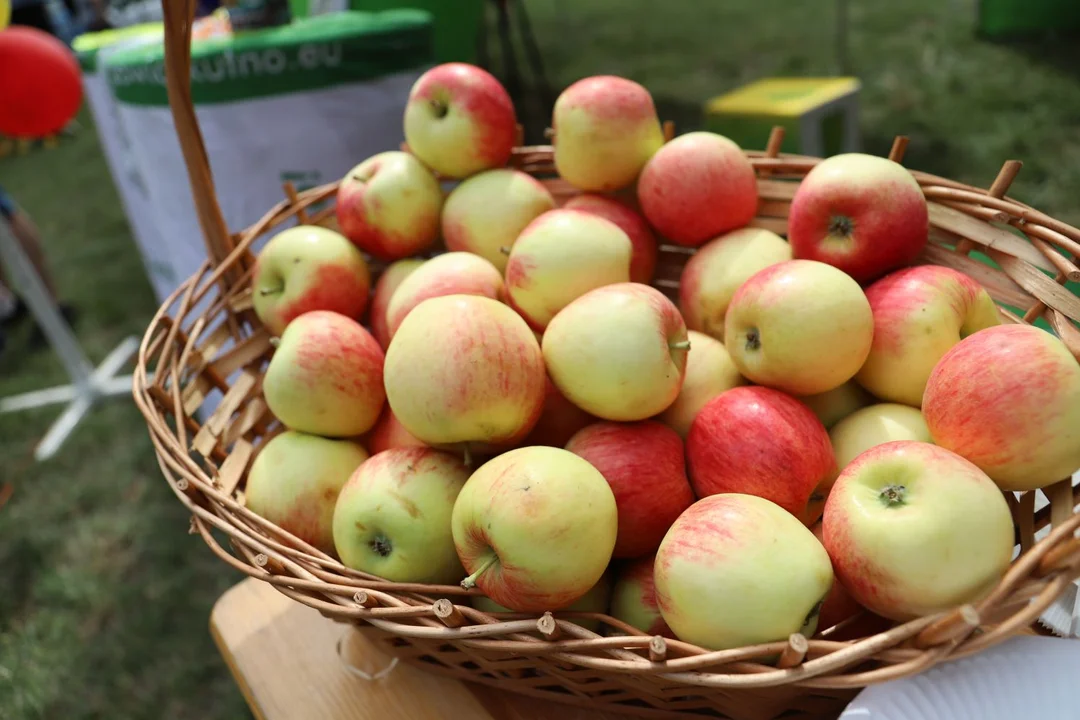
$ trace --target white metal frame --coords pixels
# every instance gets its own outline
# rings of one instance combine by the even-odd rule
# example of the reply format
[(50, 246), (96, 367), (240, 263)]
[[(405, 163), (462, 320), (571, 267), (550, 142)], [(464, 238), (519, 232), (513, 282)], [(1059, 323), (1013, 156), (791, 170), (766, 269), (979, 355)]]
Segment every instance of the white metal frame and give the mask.
[(111, 396), (130, 395), (132, 391), (132, 375), (117, 376), (138, 349), (138, 339), (133, 336), (126, 337), (96, 368), (92, 366), (15, 237), (6, 219), (0, 218), (0, 257), (9, 271), (30, 311), (70, 378), (70, 384), (48, 388), (0, 399), (0, 414), (58, 404), (67, 405), (35, 448), (34, 455), (39, 462), (54, 455), (89, 411), (101, 400)]

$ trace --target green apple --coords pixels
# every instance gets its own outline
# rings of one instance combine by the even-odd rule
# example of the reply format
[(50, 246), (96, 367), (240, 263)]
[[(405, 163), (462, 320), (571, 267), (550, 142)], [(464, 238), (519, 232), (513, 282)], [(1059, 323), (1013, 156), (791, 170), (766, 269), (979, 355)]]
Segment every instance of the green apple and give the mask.
[(451, 528), (451, 517), (455, 501), (470, 472), (458, 456), (428, 448), (396, 448), (376, 454), (360, 466), (341, 490), (333, 515), (333, 540), (341, 560), (347, 567), (396, 582), (446, 584), (461, 578), (462, 569), (456, 553)]
[(797, 398), (811, 409), (827, 429), (831, 428), (838, 422), (859, 409), (875, 403), (875, 399), (859, 385), (854, 380), (850, 380), (830, 390), (818, 394), (797, 396)]
[(655, 591), (662, 618), (678, 638), (715, 651), (782, 640), (799, 631), (809, 637), (815, 630), (818, 612), (834, 581), (830, 558), (822, 545), (802, 522), (776, 504), (756, 496), (728, 493), (704, 497), (685, 511), (671, 527), (657, 552), (654, 571)]
[(452, 524), (458, 554), (469, 576), (461, 583), (464, 588), (479, 587), (493, 602), (516, 611), (529, 612), (551, 611), (566, 607), (586, 594), (602, 577), (612, 556), (617, 532), (617, 510), (614, 496), (603, 476), (587, 461), (565, 450), (542, 446), (513, 449), (485, 463), (468, 479), (454, 506)]
[(606, 285), (628, 282), (632, 246), (626, 233), (609, 220), (581, 211), (558, 209), (543, 214), (525, 228), (514, 243), (509, 255), (505, 276), (510, 303), (534, 329), (542, 331), (556, 314), (572, 301), (590, 290)]
[(655, 591), (654, 576), (655, 555), (649, 555), (624, 563), (618, 568), (609, 611), (610, 615), (645, 633), (670, 637), (674, 635), (661, 616)]
[(931, 434), (919, 409), (892, 403), (880, 403), (858, 410), (835, 425), (829, 432), (835, 456), (838, 470), (842, 470), (859, 455), (872, 447), (893, 441), (906, 440), (926, 442), (932, 442)]
[(448, 250), (472, 252), (489, 261), (501, 272), (505, 271), (509, 251), (522, 230), (540, 215), (555, 208), (555, 200), (547, 188), (539, 181), (526, 173), (512, 169), (497, 169), (478, 174), (462, 182), (448, 196), (442, 212), (442, 227), (444, 239)]
[(332, 311), (358, 320), (367, 306), (370, 283), (369, 269), (361, 252), (339, 233), (317, 226), (303, 225), (284, 230), (271, 238), (259, 253), (254, 271), (252, 301), (256, 315), (273, 335), (279, 336), (291, 321), (303, 313), (318, 310)]
[(833, 389), (849, 380), (857, 373), (869, 353), (874, 331), (874, 322), (870, 306), (861, 288), (851, 277), (831, 266), (816, 261), (792, 260), (767, 267), (749, 278), (733, 296), (725, 318), (725, 344), (741, 374), (752, 382), (799, 395), (817, 394)]
[(689, 432), (693, 420), (708, 401), (729, 389), (745, 384), (745, 380), (739, 373), (722, 342), (700, 332), (688, 331), (689, 349), (684, 380), (676, 400), (658, 416), (659, 420), (675, 430), (685, 439)]
[(357, 443), (346, 440), (335, 440), (287, 430), (272, 438), (258, 453), (251, 467), (244, 492), (246, 506), (255, 513), (293, 535), (328, 554), (334, 554), (333, 521), (335, 503), (342, 488), (356, 469), (368, 458), (367, 452)]

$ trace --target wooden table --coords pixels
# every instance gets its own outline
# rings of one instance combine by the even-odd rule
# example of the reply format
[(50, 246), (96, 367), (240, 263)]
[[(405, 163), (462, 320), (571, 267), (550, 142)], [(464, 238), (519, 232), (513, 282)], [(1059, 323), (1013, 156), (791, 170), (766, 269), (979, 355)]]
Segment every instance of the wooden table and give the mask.
[(350, 671), (345, 662), (373, 676), (394, 662), (351, 627), (322, 617), (318, 612), (289, 599), (262, 581), (248, 579), (231, 588), (217, 601), (211, 615), (211, 633), (253, 713), (261, 720), (622, 720), (623, 714), (602, 713), (540, 700), (435, 675), (400, 662), (380, 680), (366, 680)]

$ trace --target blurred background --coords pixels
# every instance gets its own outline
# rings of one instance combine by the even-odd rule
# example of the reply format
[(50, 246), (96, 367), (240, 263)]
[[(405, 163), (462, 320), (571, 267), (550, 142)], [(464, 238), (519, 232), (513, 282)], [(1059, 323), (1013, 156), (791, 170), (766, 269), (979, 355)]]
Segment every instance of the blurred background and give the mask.
[[(195, 95), (229, 225), (239, 231), (280, 197), (283, 180), (305, 187), (334, 180), (355, 163), (400, 141), (400, 116), (410, 82), (431, 62), (458, 60), (485, 65), (511, 90), (529, 142), (541, 142), (555, 96), (572, 81), (594, 74), (618, 74), (644, 84), (679, 133), (708, 126), (759, 149), (773, 124), (788, 124), (789, 151), (837, 152), (852, 137), (861, 150), (884, 155), (898, 133), (911, 137), (905, 165), (987, 188), (1006, 158), (1025, 162), (1009, 194), (1071, 224), (1080, 225), (1080, 8), (1071, 0), (849, 0), (664, 0), (419, 0), (415, 2), (292, 0), (286, 5), (244, 0), (233, 5), (233, 25), (291, 22), (291, 26), (231, 35), (213, 4), (201, 5), (195, 61)], [(240, 578), (186, 533), (189, 520), (159, 474), (142, 417), (123, 396), (95, 407), (52, 458), (38, 462), (33, 451), (60, 411), (60, 405), (0, 414), (0, 718), (165, 718), (211, 720), (251, 716), (207, 632), (208, 612), (219, 593)], [(37, 27), (73, 50), (82, 87), (75, 119), (41, 137), (0, 137), (0, 182), (18, 216), (32, 223), (40, 255), (37, 265), (83, 352), (94, 365), (129, 336), (140, 336), (166, 294), (196, 269), (203, 256), (160, 78), (160, 5), (153, 0), (13, 0), (11, 25)], [(0, 399), (67, 382), (64, 367), (26, 311), (4, 313), (1, 301)], [(0, 32), (0, 107), (16, 72)], [(403, 8), (428, 10), (379, 20), (339, 13)], [(225, 65), (225, 57), (250, 58), (251, 65)], [(814, 78), (812, 87), (787, 83), (791, 78)]]

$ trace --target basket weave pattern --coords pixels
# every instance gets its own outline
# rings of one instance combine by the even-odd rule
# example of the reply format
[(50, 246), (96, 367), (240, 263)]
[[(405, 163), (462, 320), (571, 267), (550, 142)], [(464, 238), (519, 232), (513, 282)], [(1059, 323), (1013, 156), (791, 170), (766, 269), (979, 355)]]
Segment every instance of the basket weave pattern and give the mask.
[[(910, 622), (855, 641), (835, 640), (843, 626), (826, 629), (810, 640), (796, 634), (784, 642), (723, 651), (707, 651), (684, 642), (648, 636), (610, 617), (592, 614), (489, 614), (469, 607), (467, 596), (479, 592), (458, 587), (392, 583), (350, 569), (244, 508), (244, 477), (259, 446), (282, 429), (261, 396), (261, 377), (273, 351), (269, 335), (251, 311), (252, 243), (295, 222), (333, 226), (333, 208), (311, 209), (335, 197), (336, 183), (299, 193), (286, 186), (286, 198), (251, 227), (232, 236), (224, 226), (192, 107), (187, 75), (191, 11), (187, 2), (166, 3), (166, 61), (173, 111), (210, 257), (202, 269), (178, 288), (152, 320), (140, 348), (133, 396), (146, 419), (162, 472), (176, 494), (192, 513), (191, 527), (224, 562), (332, 618), (361, 626), (395, 655), (439, 672), (520, 692), (627, 713), (665, 715), (674, 711), (741, 720), (821, 717), (842, 707), (862, 686), (922, 671), (942, 660), (976, 653), (1027, 627), (1080, 573), (1080, 516), (1073, 512), (1079, 499), (1068, 478), (1041, 491), (1006, 495), (1015, 521), (1020, 554), (996, 589), (979, 603)], [(919, 262), (949, 266), (978, 280), (1000, 306), (1006, 321), (1031, 323), (1041, 317), (1080, 359), (1080, 301), (1063, 283), (1080, 280), (1080, 231), (1004, 196), (1021, 164), (1009, 161), (988, 191), (914, 171), (930, 205), (930, 242)], [(776, 153), (781, 138), (775, 134), (764, 152), (746, 152), (757, 172), (761, 203), (752, 225), (785, 234), (789, 205), (798, 183), (818, 160)], [(511, 164), (541, 179), (561, 203), (576, 192), (555, 175), (550, 147), (523, 147), (516, 150)], [(655, 285), (674, 298), (682, 268), (693, 250), (662, 245)], [(597, 618), (618, 635), (597, 635), (573, 619)], [(196, 414), (212, 398), (217, 408), (201, 423)], [(968, 255), (978, 249), (996, 263), (997, 269)], [(1043, 492), (1050, 504), (1035, 512), (1035, 492)], [(899, 138), (891, 156), (900, 161), (905, 143)], [(1054, 529), (1036, 544), (1035, 533), (1049, 525)]]

